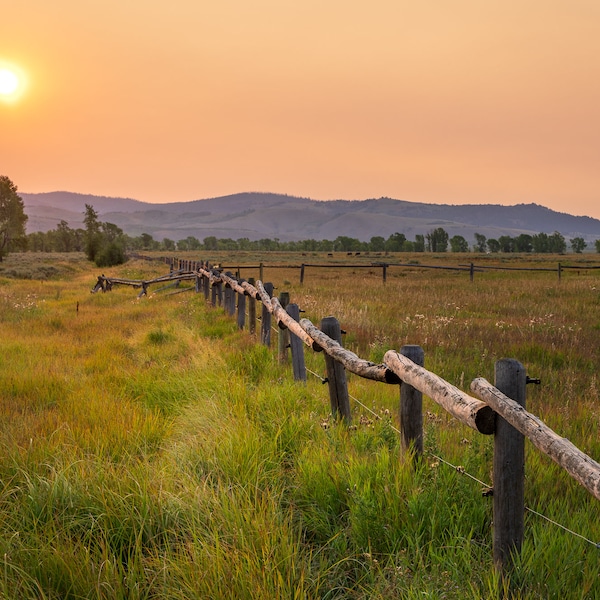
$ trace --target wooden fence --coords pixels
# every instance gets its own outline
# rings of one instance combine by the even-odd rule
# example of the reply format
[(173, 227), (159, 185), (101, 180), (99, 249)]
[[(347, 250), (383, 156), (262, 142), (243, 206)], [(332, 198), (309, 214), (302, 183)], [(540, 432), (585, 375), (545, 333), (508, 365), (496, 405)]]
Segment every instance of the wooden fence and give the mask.
[(318, 328), (306, 318), (300, 319), (298, 305), (289, 302), (289, 294), (273, 297), (273, 284), (245, 280), (204, 263), (180, 261), (178, 267), (167, 275), (146, 281), (99, 277), (93, 291), (109, 291), (114, 284), (130, 285), (141, 289), (139, 296), (146, 294), (150, 284), (177, 287), (182, 280), (194, 281), (196, 286), (183, 289), (202, 293), (213, 306), (222, 306), (228, 315), (236, 316), (239, 329), (248, 328), (252, 334), (256, 331), (256, 301), (262, 304), (260, 342), (270, 347), (272, 316), (281, 331), (279, 338), (279, 358), (287, 362), (286, 348), (290, 346), (294, 378), (300, 381), (306, 380), (303, 345), (324, 354), (332, 415), (351, 423), (350, 399), (346, 382), (346, 371), (367, 379), (391, 385), (400, 385), (400, 434), (403, 448), (412, 450), (417, 461), (423, 451), (423, 429), (422, 396), (426, 395), (463, 424), (484, 435), (494, 435), (493, 480), (493, 557), (495, 566), (504, 574), (510, 570), (513, 555), (520, 551), (524, 533), (524, 441), (525, 437), (600, 501), (600, 464), (551, 429), (525, 408), (526, 384), (533, 382), (527, 377), (524, 366), (514, 359), (504, 359), (496, 362), (494, 386), (483, 378), (476, 378), (470, 385), (472, 397), (424, 367), (424, 352), (419, 346), (404, 346), (399, 351), (389, 350), (380, 365), (367, 361), (342, 346), (340, 323), (333, 317), (325, 317)]

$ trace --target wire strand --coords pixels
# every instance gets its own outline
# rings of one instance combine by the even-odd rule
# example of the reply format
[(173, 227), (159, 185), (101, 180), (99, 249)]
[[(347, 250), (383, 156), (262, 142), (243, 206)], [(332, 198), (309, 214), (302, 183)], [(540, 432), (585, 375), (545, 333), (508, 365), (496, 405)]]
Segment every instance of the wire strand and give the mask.
[(544, 515), (528, 507), (525, 507), (525, 510), (530, 512), (535, 515), (543, 519), (571, 534), (572, 535), (581, 539), (592, 545), (598, 549), (600, 549), (600, 542), (595, 542), (576, 532), (571, 530), (563, 525)]
[[(427, 455), (450, 467), (458, 473), (467, 477), (478, 483), (485, 489), (493, 490), (493, 486), (482, 481), (465, 470), (464, 467), (455, 465), (430, 451), (424, 450)], [(600, 550), (600, 542), (595, 542), (557, 522), (550, 518), (526, 506), (525, 510), (543, 519), (570, 534), (585, 541)], [(372, 409), (366, 405), (357, 398), (349, 394), (350, 398), (364, 409), (373, 415), (378, 419), (382, 417)], [(325, 382), (327, 380), (307, 368), (306, 371)], [(401, 435), (401, 431), (390, 422), (390, 428)]]

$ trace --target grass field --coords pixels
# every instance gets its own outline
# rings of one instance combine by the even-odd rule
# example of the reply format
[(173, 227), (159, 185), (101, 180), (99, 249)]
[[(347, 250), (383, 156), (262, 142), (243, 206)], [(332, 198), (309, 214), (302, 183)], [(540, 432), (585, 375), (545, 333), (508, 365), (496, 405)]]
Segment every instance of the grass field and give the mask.
[[(599, 558), (600, 524), (598, 502), (528, 443), (526, 462), (526, 506), (589, 540), (571, 534), (531, 512), (526, 513), (524, 546), (510, 583), (500, 581), (492, 566), (492, 503), (481, 494), (481, 485), (446, 464), (459, 465), (483, 482), (491, 483), (492, 440), (460, 425), (426, 398), (425, 461), (415, 470), (400, 446), (398, 427), (399, 388), (348, 376), (353, 405), (352, 429), (331, 420), (326, 386), (312, 374), (306, 385), (293, 382), (291, 367), (277, 364), (275, 331), (272, 349), (267, 349), (192, 291), (173, 294), (170, 289), (137, 299), (137, 290), (120, 286), (105, 294), (89, 294), (100, 272), (78, 256), (10, 255), (0, 268), (0, 597), (9, 599), (366, 598), (600, 598)], [(528, 409), (597, 460), (600, 456), (600, 344), (600, 271), (585, 270), (594, 257), (580, 257), (582, 269), (565, 271), (561, 280), (552, 272), (491, 271), (476, 274), (473, 283), (465, 272), (390, 267), (384, 286), (380, 269), (322, 269), (309, 271), (301, 287), (298, 269), (271, 269), (268, 265), (322, 262), (326, 257), (216, 255), (210, 260), (232, 265), (265, 263), (265, 280), (286, 291), (316, 325), (327, 315), (337, 316), (346, 332), (344, 344), (362, 357), (380, 362), (386, 350), (416, 343), (424, 347), (426, 367), (467, 392), (471, 379), (482, 376), (493, 382), (495, 360), (515, 357), (543, 384), (528, 387)], [(166, 273), (165, 264), (134, 260), (105, 274), (142, 280)], [(510, 257), (503, 266), (555, 266), (568, 257)], [(323, 355), (306, 350), (307, 366), (314, 374), (324, 375)], [(458, 264), (454, 256), (409, 256), (426, 264)], [(462, 262), (498, 264), (502, 257), (467, 256)], [(341, 256), (334, 261), (368, 260)]]

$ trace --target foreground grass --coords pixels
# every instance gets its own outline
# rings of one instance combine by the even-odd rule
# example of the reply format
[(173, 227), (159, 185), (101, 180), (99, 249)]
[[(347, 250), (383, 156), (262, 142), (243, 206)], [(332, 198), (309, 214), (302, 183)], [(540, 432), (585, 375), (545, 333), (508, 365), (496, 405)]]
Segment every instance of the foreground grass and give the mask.
[[(597, 549), (528, 513), (525, 545), (509, 591), (497, 578), (491, 564), (491, 502), (476, 483), (457, 474), (436, 457), (458, 464), (484, 481), (491, 481), (491, 440), (466, 430), (427, 404), (426, 459), (415, 471), (396, 434), (397, 388), (349, 378), (351, 393), (378, 416), (356, 404), (351, 430), (330, 420), (326, 388), (314, 377), (304, 386), (292, 382), (289, 368), (278, 366), (273, 355), (193, 292), (170, 295), (169, 290), (137, 301), (134, 290), (118, 288), (109, 294), (88, 294), (98, 274), (79, 263), (61, 280), (0, 279), (0, 545), (0, 598), (486, 598), (497, 595), (518, 598), (594, 598), (600, 595)], [(523, 361), (532, 375), (543, 377), (542, 389), (530, 389), (529, 408), (597, 459), (598, 455), (597, 331), (600, 327), (599, 279), (592, 272), (564, 278), (560, 286), (546, 274), (523, 277), (487, 274), (470, 285), (464, 275), (415, 272), (390, 276), (384, 292), (378, 273), (326, 273), (300, 287), (290, 272), (278, 274), (277, 288), (286, 288), (314, 322), (331, 313), (339, 318), (346, 332), (346, 344), (363, 356), (379, 361), (386, 349), (416, 342), (425, 348), (428, 367), (464, 389), (475, 375), (493, 379), (494, 359), (507, 355)], [(593, 540), (600, 539), (597, 503), (531, 448), (527, 458), (527, 505)], [(121, 276), (138, 278), (165, 273), (164, 265), (132, 263), (118, 269)], [(311, 371), (323, 373), (322, 355), (306, 354)]]

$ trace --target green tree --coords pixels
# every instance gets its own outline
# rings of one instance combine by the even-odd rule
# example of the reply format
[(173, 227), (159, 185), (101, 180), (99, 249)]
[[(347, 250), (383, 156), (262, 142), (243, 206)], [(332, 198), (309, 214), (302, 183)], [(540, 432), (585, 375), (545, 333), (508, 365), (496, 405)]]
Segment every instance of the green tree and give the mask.
[(381, 236), (372, 236), (369, 242), (369, 250), (375, 252), (381, 252), (385, 250), (385, 238)]
[(449, 237), (447, 232), (441, 227), (433, 230), (426, 235), (427, 241), (428, 250), (432, 252), (446, 252), (447, 250)]
[(527, 234), (521, 234), (514, 239), (514, 248), (516, 252), (530, 253), (533, 249), (533, 239), (531, 235)]
[(337, 251), (361, 251), (361, 244), (360, 240), (346, 236), (338, 236), (334, 242), (334, 249)]
[(17, 186), (6, 176), (0, 176), (0, 263), (16, 243), (26, 243), (25, 230), (25, 226), (28, 218), (24, 211), (24, 205), (22, 199), (17, 193)]
[(416, 234), (414, 243), (413, 247), (413, 251), (416, 252), (424, 252), (425, 250), (425, 236), (421, 234)]
[(450, 245), (452, 253), (463, 253), (469, 251), (469, 247), (468, 243), (464, 237), (460, 235), (454, 235), (450, 240)]
[(214, 236), (209, 236), (203, 239), (203, 246), (205, 250), (210, 251), (216, 251), (218, 248), (218, 241), (216, 237)]
[(168, 238), (163, 238), (162, 244), (162, 248), (167, 251), (173, 251), (177, 248), (176, 247), (175, 241)]
[(566, 240), (562, 234), (556, 231), (548, 237), (549, 252), (552, 253), (562, 254), (562, 253), (566, 252), (567, 246)]
[(487, 240), (487, 246), (490, 253), (496, 253), (500, 252), (501, 247), (499, 242), (497, 239), (491, 238)]
[(587, 247), (587, 243), (585, 241), (582, 237), (576, 237), (572, 239), (571, 238), (570, 243), (571, 247), (573, 251), (573, 252), (578, 253), (578, 254), (583, 252), (583, 250)]
[(70, 252), (74, 250), (75, 244), (75, 231), (69, 227), (68, 222), (62, 219), (57, 226), (55, 240), (56, 238), (57, 251)]
[(503, 235), (498, 238), (498, 242), (500, 246), (500, 252), (507, 253), (514, 252), (515, 248), (515, 243), (512, 237), (507, 235)]
[(85, 204), (84, 221), (86, 234), (85, 237), (85, 250), (88, 260), (94, 261), (102, 245), (101, 225), (98, 219), (98, 214), (94, 209), (92, 205)]
[(475, 240), (474, 249), (476, 252), (485, 253), (486, 251), (486, 236), (482, 234), (476, 233), (475, 234)]
[(547, 233), (541, 232), (541, 233), (532, 235), (532, 245), (534, 253), (545, 253), (549, 252), (549, 243), (548, 239), (549, 237)]
[(600, 253), (600, 239), (595, 241), (596, 252)]
[(386, 241), (383, 249), (390, 252), (400, 252), (404, 250), (404, 245), (406, 241), (406, 236), (402, 233), (396, 232), (391, 234)]

